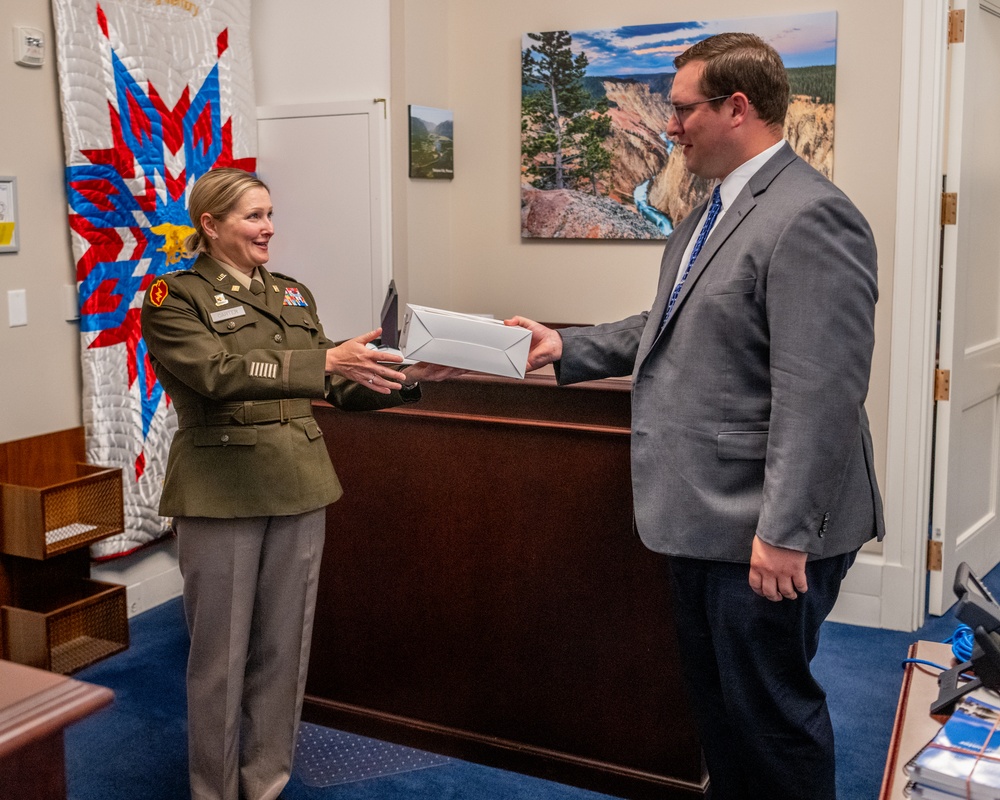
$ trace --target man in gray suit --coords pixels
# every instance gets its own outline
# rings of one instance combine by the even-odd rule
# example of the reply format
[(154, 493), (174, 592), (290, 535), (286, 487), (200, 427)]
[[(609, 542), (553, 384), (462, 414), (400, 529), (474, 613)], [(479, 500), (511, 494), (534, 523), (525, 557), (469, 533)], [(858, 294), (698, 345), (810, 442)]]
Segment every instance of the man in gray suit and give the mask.
[(705, 752), (714, 800), (835, 799), (833, 735), (825, 695), (809, 671), (821, 630), (860, 545), (885, 532), (865, 408), (874, 338), (874, 310), (877, 294), (875, 245), (867, 222), (847, 197), (796, 155), (782, 138), (790, 88), (779, 54), (755, 35), (728, 32), (699, 42), (676, 59), (669, 133), (684, 153), (688, 170), (715, 183), (712, 201), (693, 211), (670, 237), (663, 254), (657, 294), (650, 310), (619, 322), (557, 331), (520, 317), (506, 321), (532, 330), (531, 369), (553, 362), (560, 384), (631, 373), (633, 382), (631, 459), (636, 529), (648, 548), (667, 555), (673, 581), (680, 656)]

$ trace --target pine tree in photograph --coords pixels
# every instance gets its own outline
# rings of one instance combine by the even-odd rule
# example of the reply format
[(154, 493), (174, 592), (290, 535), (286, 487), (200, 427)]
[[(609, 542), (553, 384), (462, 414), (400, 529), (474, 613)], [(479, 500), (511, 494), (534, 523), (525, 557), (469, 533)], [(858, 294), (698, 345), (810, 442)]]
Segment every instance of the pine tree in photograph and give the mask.
[(572, 38), (568, 31), (526, 34), (536, 43), (522, 52), (522, 153), (528, 173), (534, 177), (532, 184), (539, 188), (554, 189), (575, 188), (584, 181), (589, 181), (591, 191), (596, 195), (598, 176), (611, 168), (611, 154), (602, 146), (611, 130), (606, 100), (596, 101), (583, 84), (588, 62), (585, 52), (574, 55), (571, 48)]

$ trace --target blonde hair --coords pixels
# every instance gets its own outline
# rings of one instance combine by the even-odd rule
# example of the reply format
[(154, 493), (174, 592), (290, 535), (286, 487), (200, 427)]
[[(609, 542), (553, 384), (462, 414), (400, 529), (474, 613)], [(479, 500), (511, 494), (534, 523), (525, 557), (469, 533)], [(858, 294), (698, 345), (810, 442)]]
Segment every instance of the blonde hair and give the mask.
[(185, 239), (184, 245), (188, 253), (208, 252), (208, 239), (203, 230), (201, 219), (206, 212), (215, 219), (222, 219), (228, 215), (247, 191), (253, 188), (262, 188), (269, 191), (268, 186), (253, 174), (237, 168), (218, 168), (209, 171), (198, 178), (191, 190), (188, 205), (189, 213), (195, 232)]

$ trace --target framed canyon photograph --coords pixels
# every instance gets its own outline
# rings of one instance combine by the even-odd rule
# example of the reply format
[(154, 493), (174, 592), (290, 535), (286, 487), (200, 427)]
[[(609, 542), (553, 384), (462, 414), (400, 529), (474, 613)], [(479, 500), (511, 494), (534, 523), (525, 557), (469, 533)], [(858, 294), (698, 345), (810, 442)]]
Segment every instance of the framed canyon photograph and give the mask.
[(752, 32), (771, 44), (780, 53), (789, 77), (791, 95), (784, 136), (797, 153), (829, 179), (833, 173), (837, 12), (777, 16), (635, 25), (603, 30), (527, 33), (522, 37), (521, 162), (521, 238), (616, 239), (666, 239), (677, 224), (707, 197), (710, 183), (689, 173), (665, 130), (673, 112), (669, 98), (675, 72), (673, 59), (697, 41), (725, 31)]

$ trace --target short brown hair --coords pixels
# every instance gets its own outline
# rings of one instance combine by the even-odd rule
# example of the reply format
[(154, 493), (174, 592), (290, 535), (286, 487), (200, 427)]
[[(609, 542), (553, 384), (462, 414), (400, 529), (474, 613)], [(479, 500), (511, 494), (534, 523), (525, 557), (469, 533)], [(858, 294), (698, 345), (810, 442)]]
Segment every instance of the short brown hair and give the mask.
[(237, 168), (216, 168), (202, 175), (195, 183), (191, 191), (188, 204), (189, 213), (195, 232), (187, 237), (184, 244), (187, 251), (193, 253), (206, 250), (206, 243), (201, 218), (204, 213), (209, 213), (213, 218), (221, 220), (230, 213), (244, 194), (252, 188), (262, 188), (269, 191), (268, 186), (253, 174)]
[(758, 116), (767, 124), (783, 126), (790, 98), (790, 89), (786, 71), (780, 56), (775, 49), (759, 37), (751, 33), (728, 32), (706, 38), (693, 45), (673, 60), (678, 69), (691, 62), (699, 61), (705, 64), (701, 79), (701, 89), (706, 97), (728, 96), (738, 92), (744, 93), (757, 111)]

